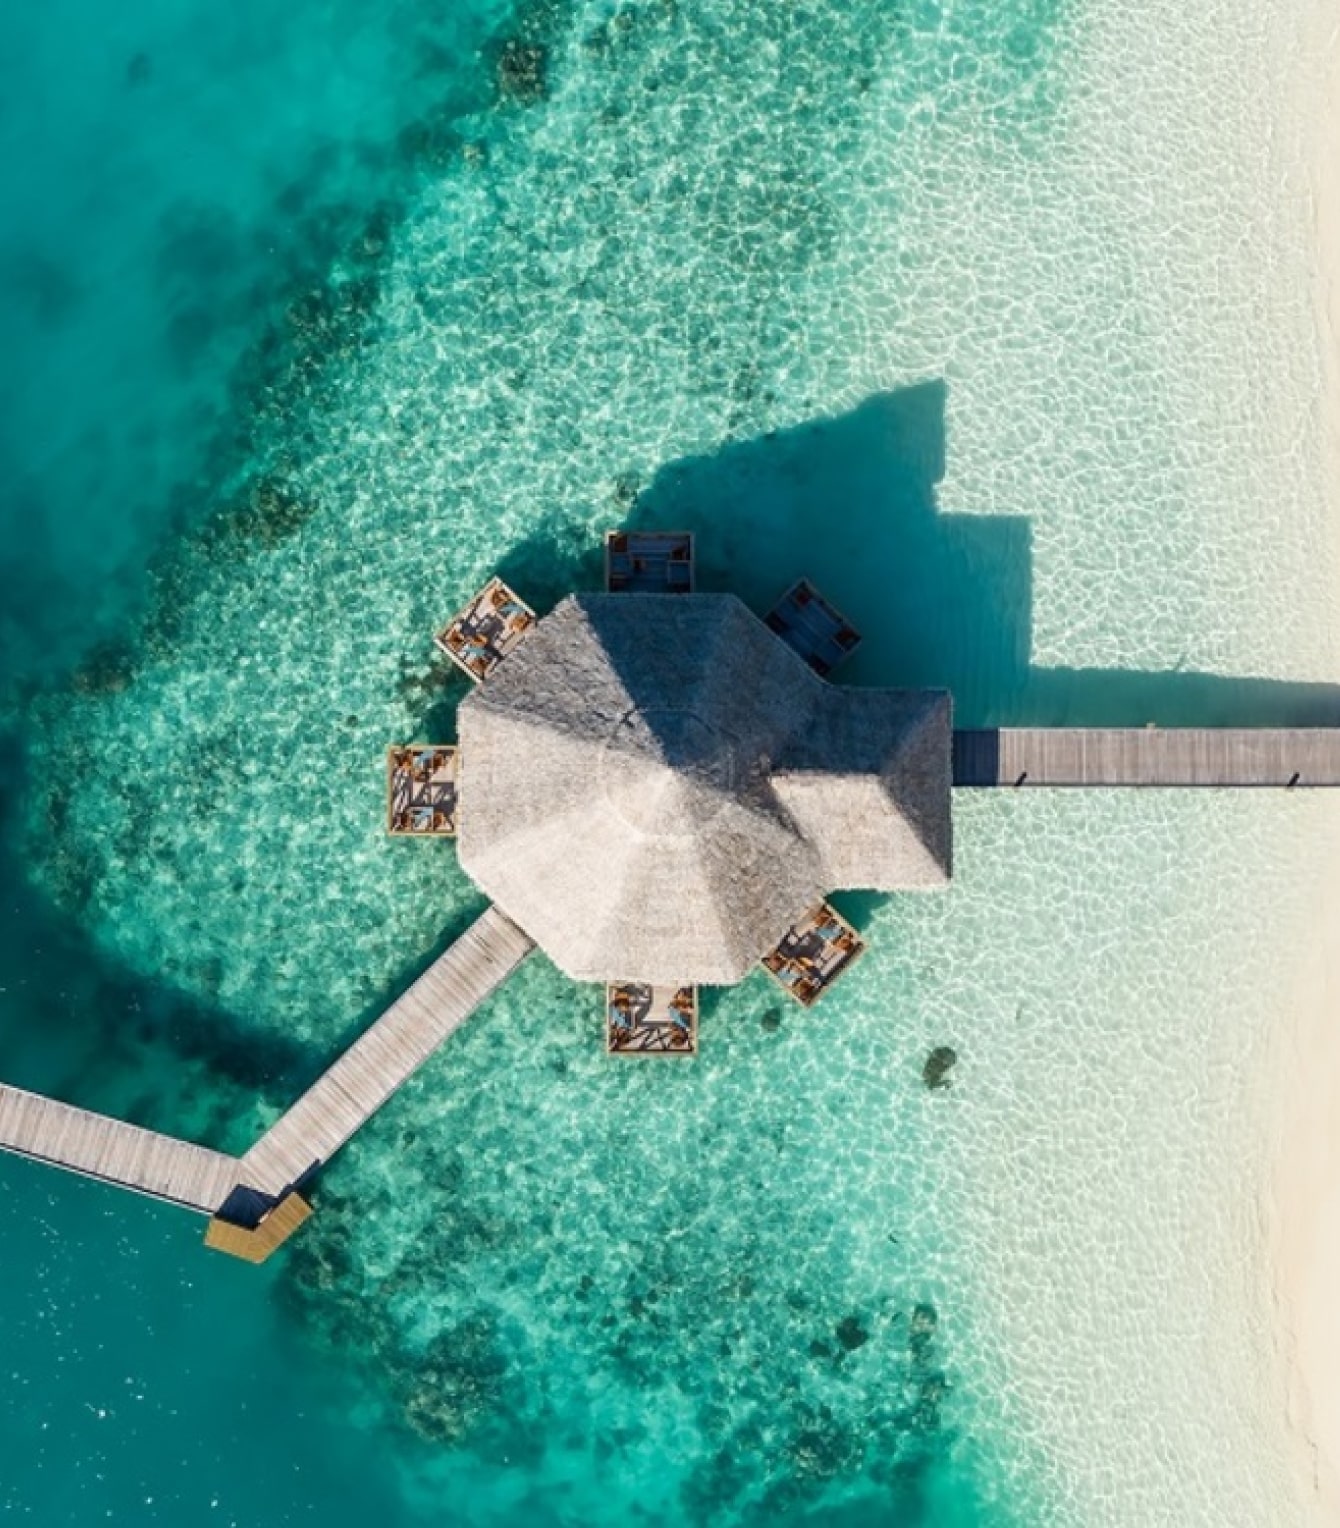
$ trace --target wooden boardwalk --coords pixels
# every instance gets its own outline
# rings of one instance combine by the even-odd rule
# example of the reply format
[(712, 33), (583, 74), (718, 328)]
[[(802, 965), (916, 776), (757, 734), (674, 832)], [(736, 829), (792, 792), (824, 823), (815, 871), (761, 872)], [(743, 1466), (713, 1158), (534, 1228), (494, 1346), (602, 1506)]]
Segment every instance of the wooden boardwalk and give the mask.
[(1231, 729), (1151, 728), (1130, 729), (1006, 728), (953, 733), (953, 779), (955, 786), (1100, 787), (1340, 787), (1340, 728), (1282, 729)]
[(534, 946), (531, 940), (496, 908), (489, 908), (334, 1064), (242, 1158), (242, 1178), (247, 1185), (277, 1199), (323, 1165), (516, 968)]
[[(241, 1204), (261, 1215), (260, 1236), (251, 1231), (233, 1240), (283, 1240), (306, 1216), (296, 1195), (278, 1207), (273, 1226), (261, 1214), (327, 1161), (511, 972), (534, 947), (530, 939), (492, 907), (418, 979), (240, 1159), (0, 1083), (0, 1148), (213, 1216), (223, 1208), (228, 1219)], [(224, 1227), (215, 1227), (211, 1245), (225, 1246)]]
[(0, 1148), (210, 1215), (222, 1205), (239, 1180), (241, 1163), (233, 1157), (0, 1083)]

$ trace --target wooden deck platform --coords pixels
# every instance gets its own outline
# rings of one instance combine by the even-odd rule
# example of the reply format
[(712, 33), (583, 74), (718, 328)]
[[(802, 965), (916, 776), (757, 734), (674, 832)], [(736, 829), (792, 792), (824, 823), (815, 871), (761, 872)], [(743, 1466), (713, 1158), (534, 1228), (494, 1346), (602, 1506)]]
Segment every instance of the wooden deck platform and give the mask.
[(698, 993), (694, 986), (658, 986), (640, 983), (622, 982), (607, 985), (605, 1012), (607, 1053), (625, 1055), (695, 1055), (697, 1050)]
[(483, 588), (433, 639), (437, 647), (476, 682), (483, 681), (529, 633), (536, 623), (536, 613), (499, 578), (493, 577)]
[(853, 927), (825, 901), (812, 909), (787, 932), (774, 950), (764, 956), (761, 963), (788, 994), (805, 1007), (811, 1007), (865, 950), (865, 943)]
[(387, 831), (393, 836), (419, 837), (454, 836), (456, 832), (459, 752), (454, 746), (416, 744), (390, 747), (387, 752)]
[(252, 1263), (262, 1263), (288, 1239), (312, 1214), (311, 1206), (297, 1193), (291, 1193), (263, 1215), (255, 1226), (239, 1225), (219, 1215), (213, 1216), (206, 1230), (205, 1246)]
[(274, 1199), (282, 1198), (322, 1166), (518, 966), (534, 947), (530, 939), (497, 909), (490, 908), (398, 999), (260, 1139), (242, 1158), (243, 1181)]
[(213, 1214), (226, 1200), (239, 1180), (240, 1162), (231, 1156), (0, 1083), (0, 1148), (206, 1214)]
[(764, 618), (767, 625), (790, 646), (822, 677), (826, 677), (859, 645), (861, 638), (855, 627), (805, 579), (801, 579), (782, 596)]
[(1286, 729), (1213, 729), (1151, 728), (1129, 729), (1006, 728), (953, 733), (953, 782), (959, 787), (1340, 787), (1340, 728)]
[(605, 539), (605, 587), (609, 593), (693, 593), (695, 585), (694, 545), (692, 532), (620, 532), (608, 532)]

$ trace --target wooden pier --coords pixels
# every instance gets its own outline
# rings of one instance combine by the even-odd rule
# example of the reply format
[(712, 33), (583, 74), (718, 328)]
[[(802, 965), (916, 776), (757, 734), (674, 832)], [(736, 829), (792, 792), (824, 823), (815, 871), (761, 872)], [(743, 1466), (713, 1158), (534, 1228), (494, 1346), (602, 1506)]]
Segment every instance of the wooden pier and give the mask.
[(513, 971), (534, 947), (532, 941), (496, 908), (489, 908), (329, 1069), (241, 1158), (244, 1183), (277, 1200), (306, 1180), (346, 1142)]
[(1137, 729), (1015, 728), (955, 731), (953, 739), (953, 783), (960, 787), (1286, 787), (1340, 787), (1340, 729), (1212, 729), (1150, 727)]
[(0, 1148), (209, 1215), (222, 1205), (238, 1182), (240, 1162), (231, 1156), (0, 1083)]
[(501, 913), (491, 907), (414, 983), (240, 1159), (0, 1083), (0, 1149), (211, 1215), (206, 1244), (251, 1261), (262, 1261), (306, 1220), (311, 1210), (293, 1190), (322, 1166), (517, 967), (534, 946), (528, 937)]

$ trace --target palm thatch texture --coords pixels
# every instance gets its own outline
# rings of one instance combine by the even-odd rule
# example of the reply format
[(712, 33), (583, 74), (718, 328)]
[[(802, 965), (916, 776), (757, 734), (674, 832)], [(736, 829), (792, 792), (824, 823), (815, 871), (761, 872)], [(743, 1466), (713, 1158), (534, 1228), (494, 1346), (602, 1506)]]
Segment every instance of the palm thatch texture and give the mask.
[(451, 746), (429, 745), (391, 746), (387, 752), (387, 786), (388, 832), (394, 836), (455, 836), (459, 750)]
[(462, 866), (480, 888), (575, 980), (673, 985), (736, 983), (826, 891), (843, 886), (888, 890), (942, 886), (950, 875), (951, 713), (943, 692), (844, 691), (826, 684), (733, 595), (582, 594), (566, 598), (459, 708), (458, 727), (463, 759), (459, 845)]
[(635, 532), (619, 531), (607, 533), (605, 543), (605, 588), (610, 593), (694, 593), (694, 546), (692, 532)]
[(477, 682), (487, 679), (508, 654), (528, 635), (536, 620), (534, 611), (500, 579), (495, 576), (434, 638), (435, 645)]

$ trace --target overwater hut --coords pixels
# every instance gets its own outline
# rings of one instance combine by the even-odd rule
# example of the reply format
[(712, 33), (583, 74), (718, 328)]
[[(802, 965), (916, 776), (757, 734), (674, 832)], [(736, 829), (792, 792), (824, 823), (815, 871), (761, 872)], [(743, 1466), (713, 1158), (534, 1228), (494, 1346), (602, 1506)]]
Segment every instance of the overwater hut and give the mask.
[(797, 653), (732, 595), (578, 594), (564, 600), (460, 707), (460, 859), (465, 872), (570, 976), (583, 981), (726, 984), (738, 982), (827, 891), (845, 887), (896, 890), (937, 886), (950, 879), (951, 707), (948, 693), (839, 689), (820, 679)]
[(343, 1144), (539, 945), (574, 979), (606, 983), (605, 1044), (613, 1055), (692, 1055), (697, 1051), (698, 984), (734, 984), (759, 961), (789, 995), (810, 1008), (860, 956), (865, 942), (823, 895), (845, 887), (894, 891), (943, 885), (951, 872), (951, 786), (1340, 786), (1340, 729), (1004, 729), (953, 735), (947, 692), (838, 689), (823, 677), (856, 646), (858, 632), (805, 581), (795, 584), (761, 622), (733, 596), (694, 594), (692, 539), (683, 534), (640, 538), (611, 536), (608, 592), (570, 596), (543, 620), (496, 577), (435, 638), (477, 687), (458, 709), (460, 745), (397, 745), (387, 754), (387, 826), (398, 837), (457, 836), (463, 868), (495, 902), (238, 1158), (0, 1083), (0, 1147), (209, 1214), (209, 1245), (259, 1262), (307, 1220), (306, 1187)]

